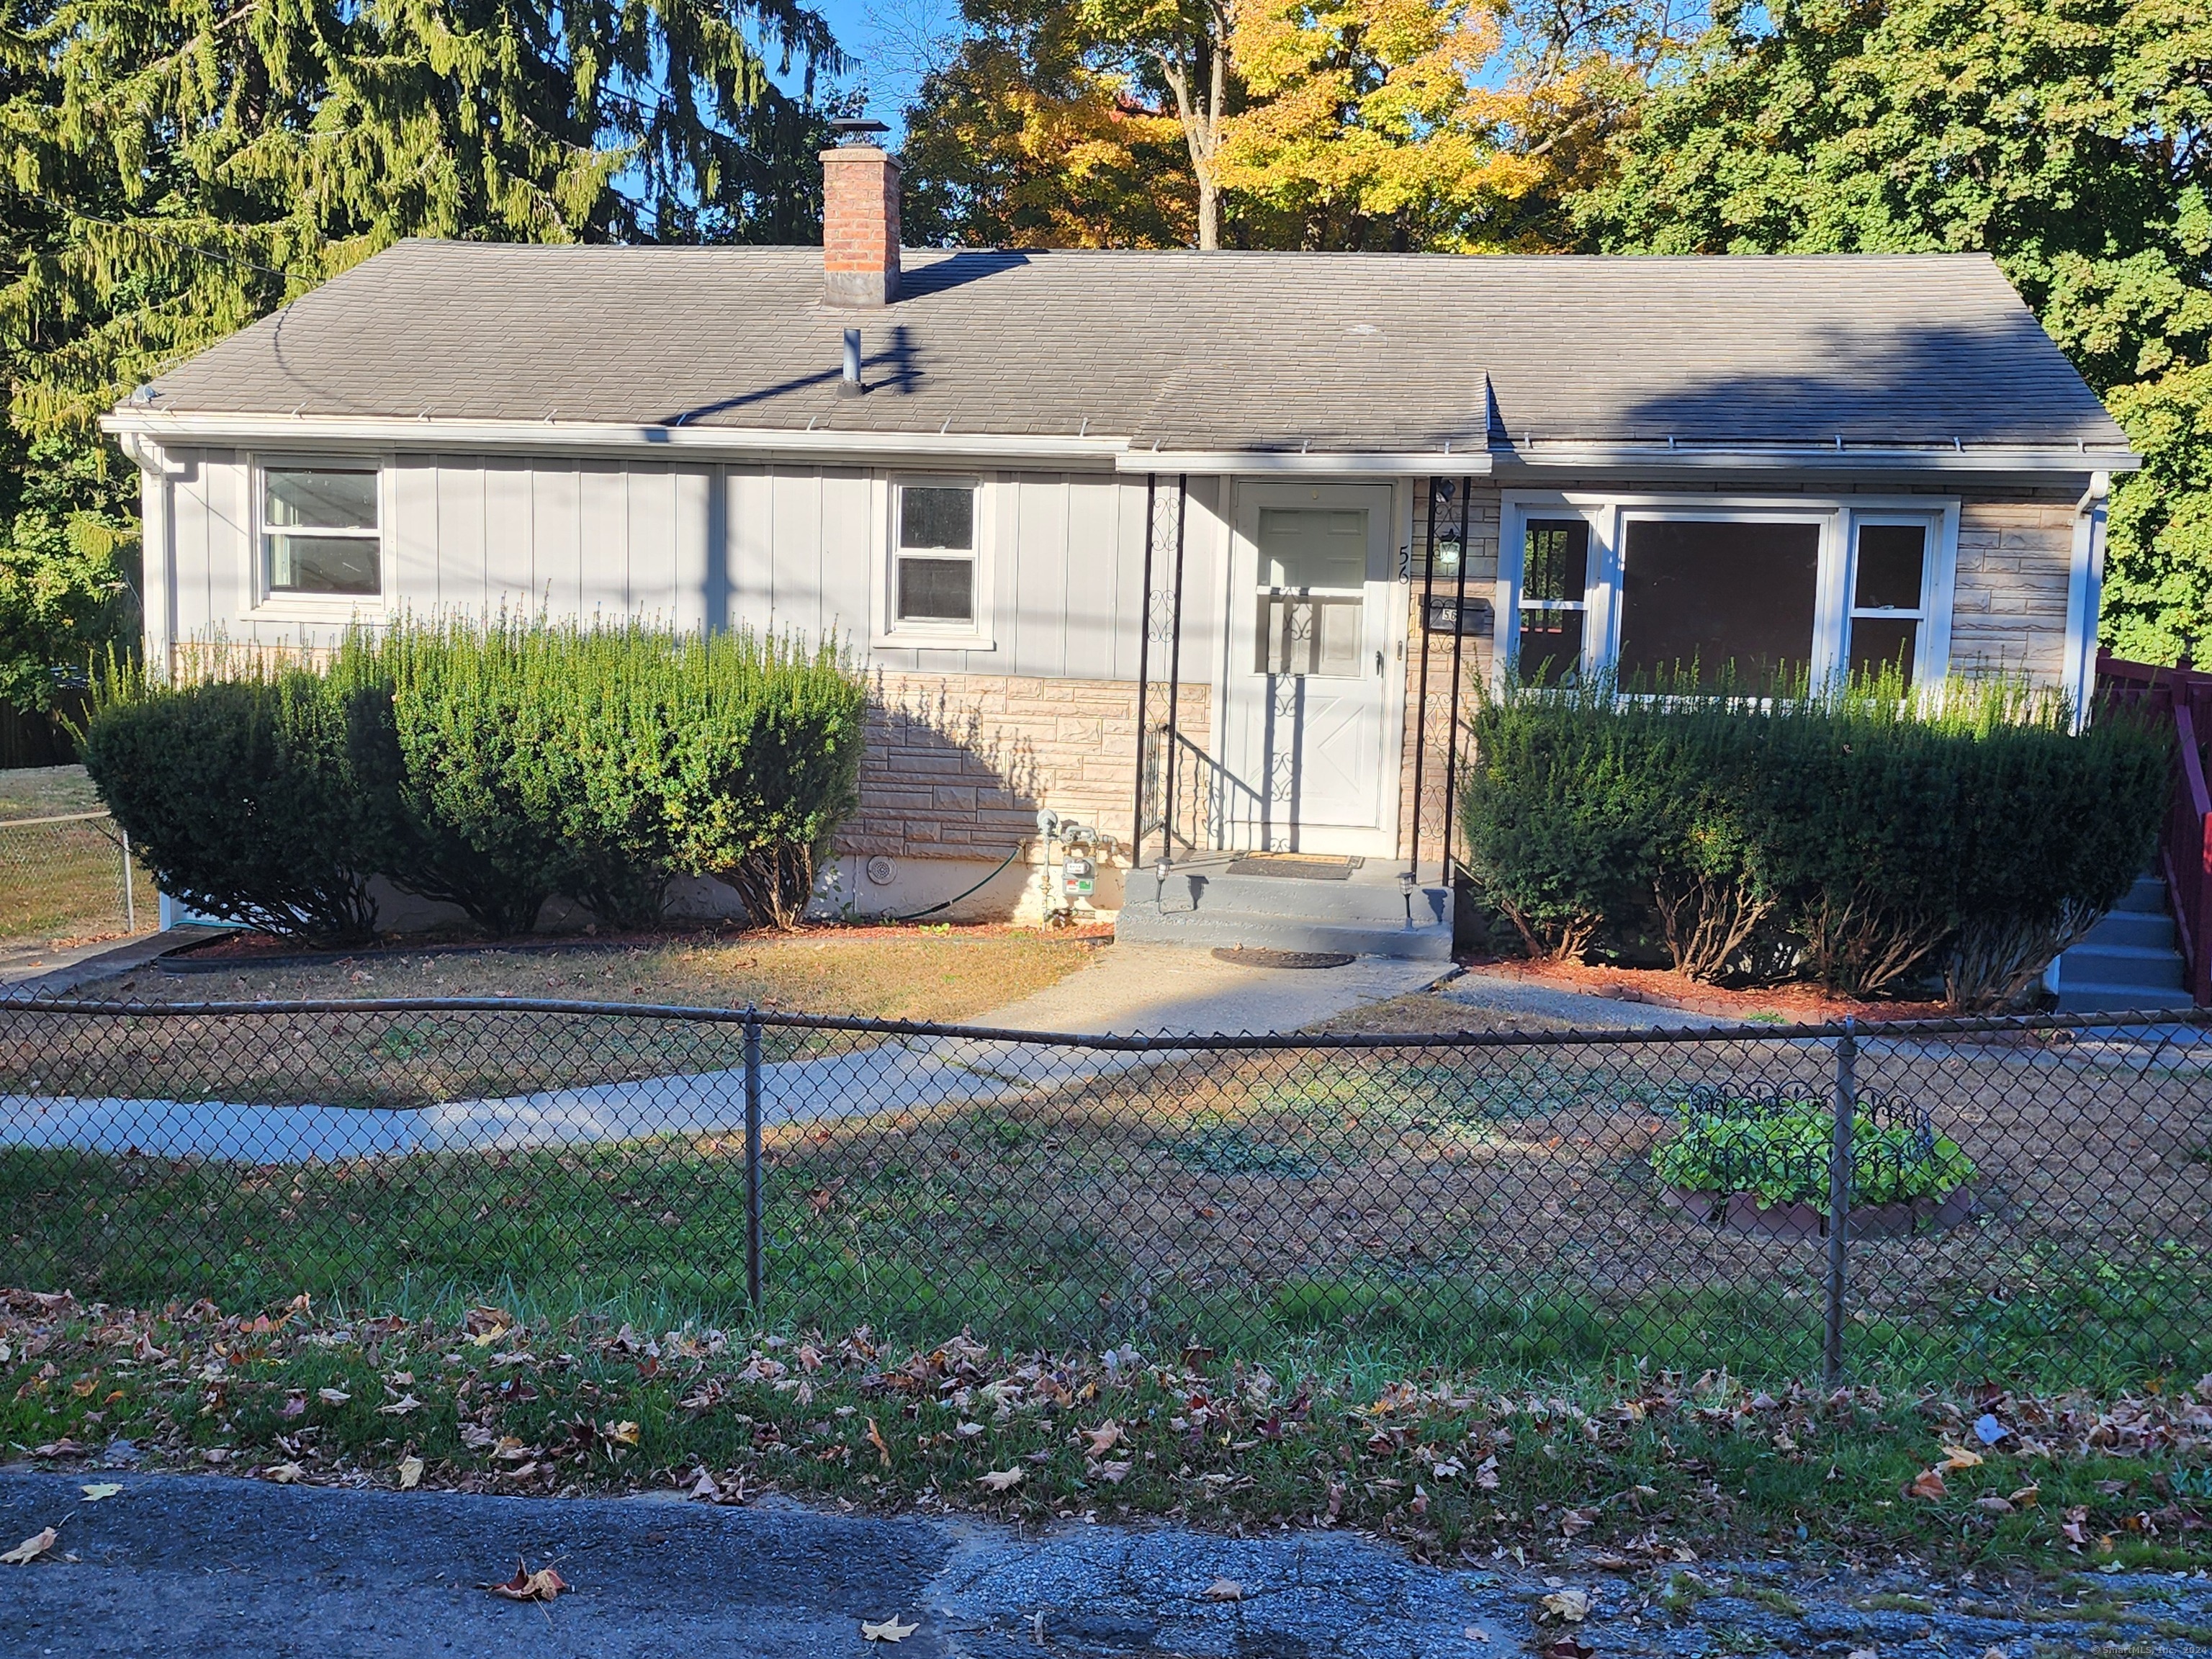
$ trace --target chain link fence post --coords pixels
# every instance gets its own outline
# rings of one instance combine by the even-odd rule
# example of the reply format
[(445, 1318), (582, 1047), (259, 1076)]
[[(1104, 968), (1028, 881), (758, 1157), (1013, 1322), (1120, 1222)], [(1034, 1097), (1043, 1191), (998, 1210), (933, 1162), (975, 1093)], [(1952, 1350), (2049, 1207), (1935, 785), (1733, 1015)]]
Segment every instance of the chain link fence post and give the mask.
[(120, 830), (123, 887), (126, 929), (131, 934), (136, 934), (135, 886), (130, 836), (127, 829)]
[(746, 1280), (749, 1303), (757, 1314), (762, 1307), (763, 1289), (763, 1231), (761, 1024), (757, 1008), (749, 1004), (744, 1027), (743, 1045), (745, 1102)]
[(1838, 1385), (1843, 1375), (1844, 1317), (1853, 1133), (1856, 1108), (1855, 1072), (1857, 1045), (1855, 1018), (1845, 1018), (1844, 1034), (1837, 1040), (1827, 1219), (1827, 1253), (1823, 1363), (1824, 1384), (1832, 1389)]

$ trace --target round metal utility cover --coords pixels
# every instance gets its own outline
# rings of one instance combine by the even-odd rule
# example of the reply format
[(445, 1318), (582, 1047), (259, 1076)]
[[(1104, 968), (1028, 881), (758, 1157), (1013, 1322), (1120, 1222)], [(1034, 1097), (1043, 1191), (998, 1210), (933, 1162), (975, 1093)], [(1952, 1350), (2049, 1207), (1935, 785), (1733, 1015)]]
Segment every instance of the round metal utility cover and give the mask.
[(1333, 969), (1350, 964), (1355, 958), (1351, 953), (1289, 951), (1261, 947), (1216, 947), (1212, 953), (1217, 959), (1242, 965), (1263, 968), (1296, 969)]

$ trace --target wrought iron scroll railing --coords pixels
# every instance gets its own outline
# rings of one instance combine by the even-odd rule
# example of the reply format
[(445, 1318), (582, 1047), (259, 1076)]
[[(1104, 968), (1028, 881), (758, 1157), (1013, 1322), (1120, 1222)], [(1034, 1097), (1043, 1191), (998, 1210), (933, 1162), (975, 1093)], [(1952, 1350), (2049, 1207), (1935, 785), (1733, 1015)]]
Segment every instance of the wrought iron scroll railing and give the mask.
[(1182, 731), (1159, 724), (1146, 732), (1143, 752), (1144, 797), (1149, 811), (1139, 830), (1139, 842), (1172, 860), (1195, 850), (1245, 849), (1264, 846), (1264, 801), (1259, 791), (1233, 774)]

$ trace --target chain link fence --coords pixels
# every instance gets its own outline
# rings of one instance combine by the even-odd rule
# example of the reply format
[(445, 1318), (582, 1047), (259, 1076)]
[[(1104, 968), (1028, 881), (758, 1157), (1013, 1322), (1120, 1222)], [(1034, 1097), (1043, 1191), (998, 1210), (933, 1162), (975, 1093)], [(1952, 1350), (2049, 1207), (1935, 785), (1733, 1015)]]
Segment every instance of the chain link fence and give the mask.
[(733, 1011), (454, 1000), (129, 1007), (48, 1003), (0, 1007), (0, 1280), (118, 1299), (529, 1294), (654, 1297), (663, 1309), (888, 1336), (1267, 1355), (1299, 1346), (1393, 1345), (1436, 1360), (1554, 1372), (1636, 1367), (1950, 1383), (1990, 1377), (2083, 1386), (2212, 1370), (2212, 1029), (2199, 1017), (1961, 1019), (1885, 1025), (1389, 1036), (1093, 1038)]
[(135, 866), (127, 836), (105, 811), (0, 820), (0, 942), (98, 938), (138, 932), (143, 899), (146, 925), (154, 923), (155, 894)]

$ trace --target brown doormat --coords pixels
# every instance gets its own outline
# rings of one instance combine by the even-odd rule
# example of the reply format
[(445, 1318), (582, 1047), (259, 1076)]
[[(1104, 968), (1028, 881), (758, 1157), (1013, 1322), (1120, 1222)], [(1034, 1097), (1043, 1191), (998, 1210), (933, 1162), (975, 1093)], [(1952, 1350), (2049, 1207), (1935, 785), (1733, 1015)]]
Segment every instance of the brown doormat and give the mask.
[(1265, 876), (1340, 881), (1346, 880), (1361, 861), (1354, 858), (1285, 854), (1259, 854), (1243, 855), (1230, 863), (1226, 873), (1236, 876)]
[(1351, 953), (1288, 951), (1262, 947), (1215, 947), (1212, 954), (1218, 960), (1253, 967), (1294, 969), (1332, 969), (1350, 964), (1355, 958)]

